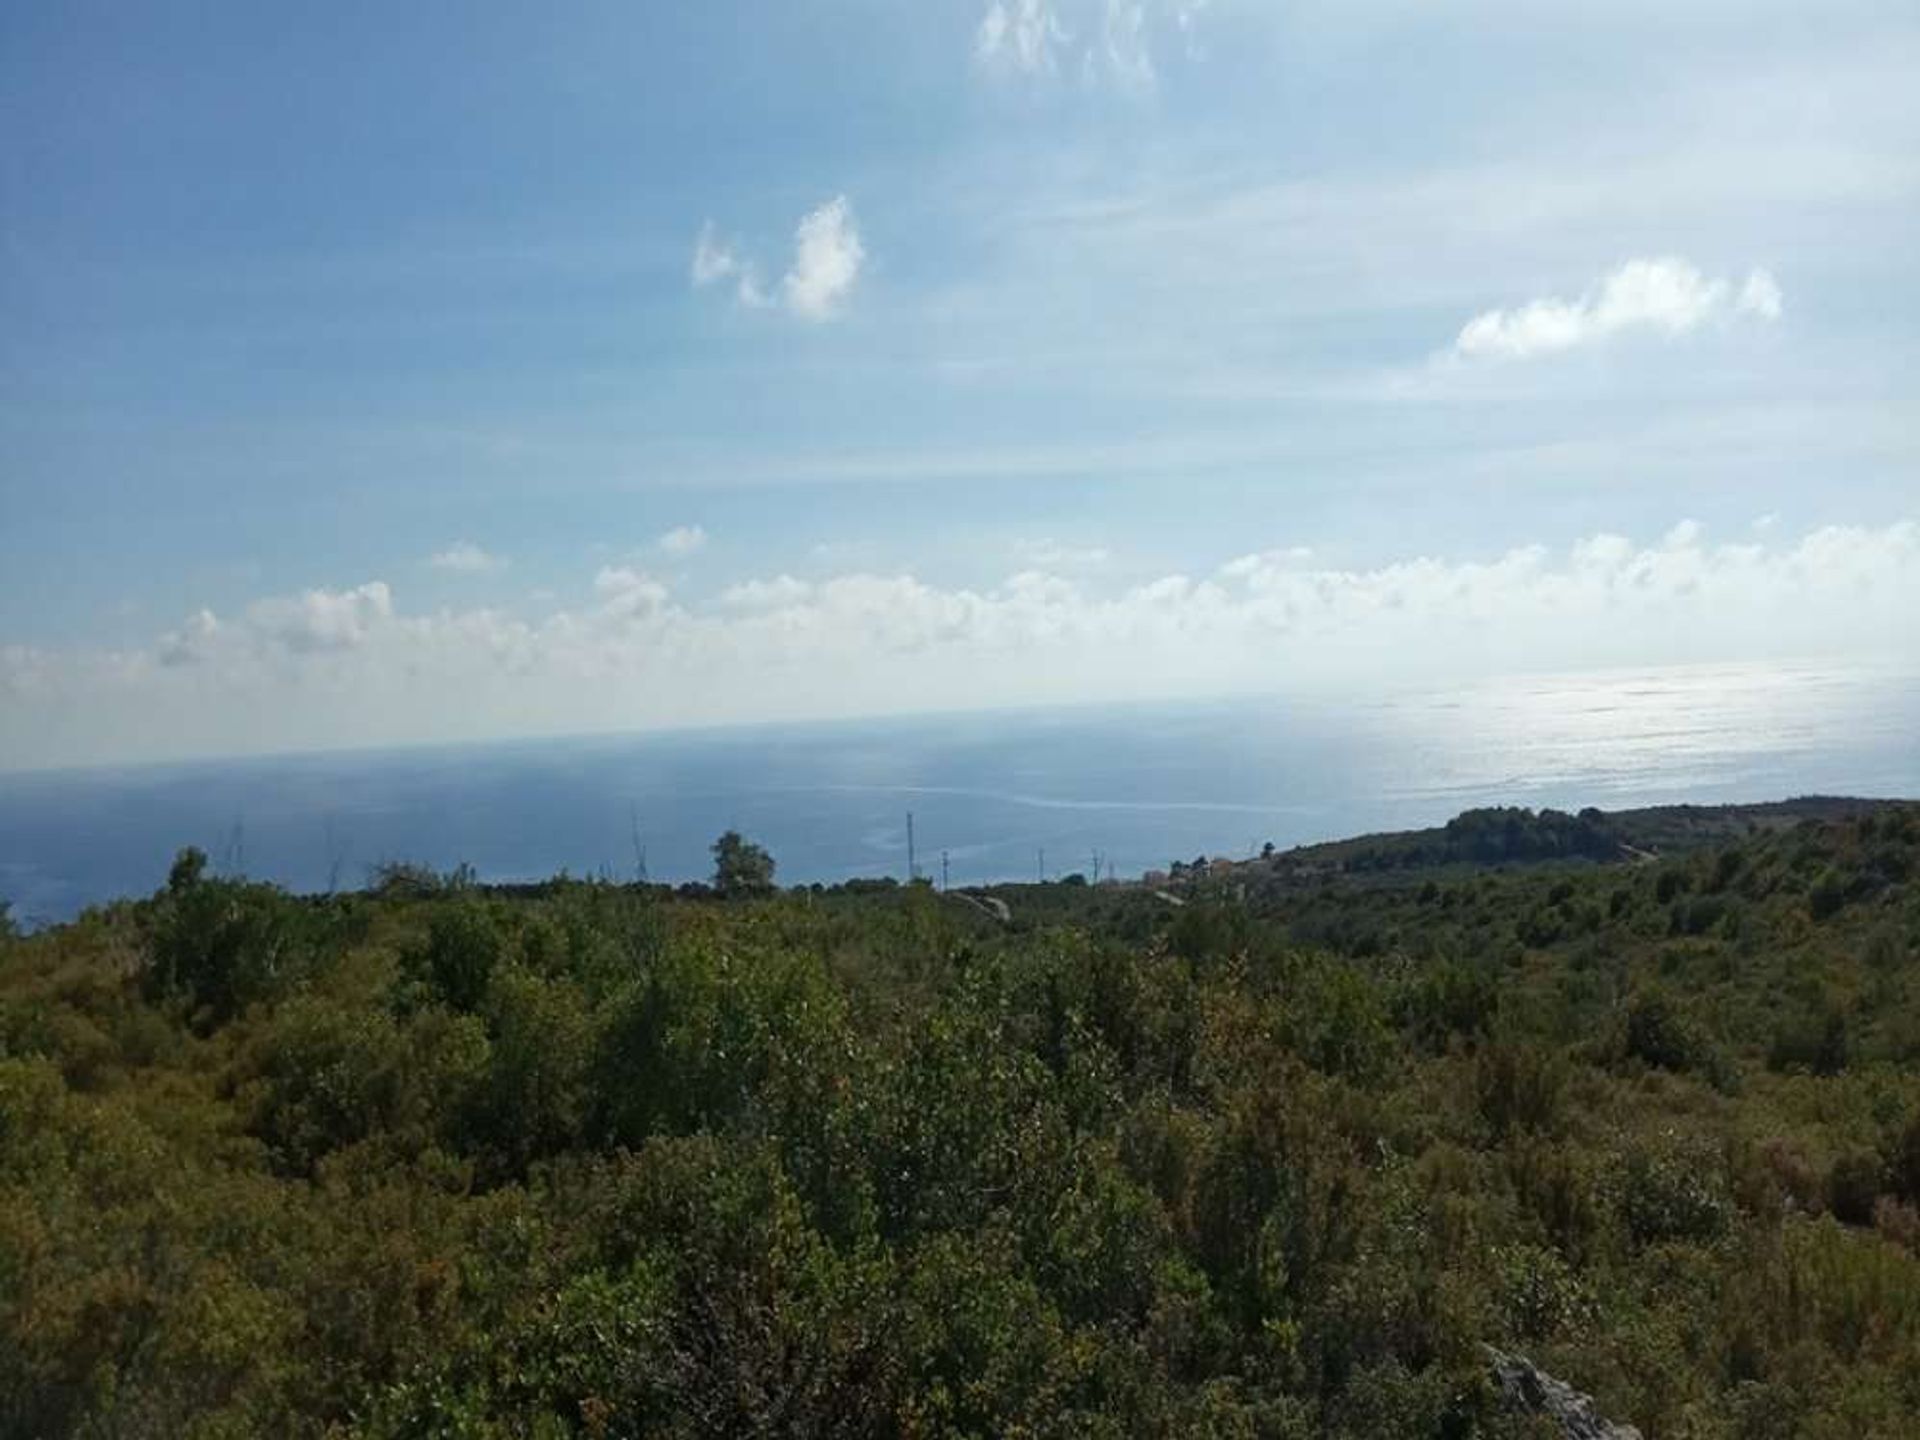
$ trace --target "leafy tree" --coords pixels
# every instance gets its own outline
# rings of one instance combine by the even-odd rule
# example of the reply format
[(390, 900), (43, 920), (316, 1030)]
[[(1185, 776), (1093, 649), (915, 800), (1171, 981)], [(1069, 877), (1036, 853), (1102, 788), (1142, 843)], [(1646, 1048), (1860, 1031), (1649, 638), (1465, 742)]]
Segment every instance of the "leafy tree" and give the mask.
[(482, 902), (461, 899), (435, 909), (424, 948), (408, 954), (407, 964), (438, 1000), (459, 1011), (475, 1011), (482, 1005), (493, 973), (504, 953), (504, 940), (494, 919)]
[(296, 980), (310, 962), (319, 927), (316, 916), (275, 886), (206, 876), (207, 856), (192, 846), (178, 853), (150, 915), (146, 984), (150, 996), (184, 996), (212, 1022), (232, 1017), (249, 1004), (277, 996)]
[(1627, 1054), (1651, 1066), (1674, 1071), (1687, 1071), (1698, 1062), (1705, 1047), (1697, 1028), (1672, 997), (1663, 989), (1654, 988), (1636, 996), (1628, 1010), (1626, 1021), (1625, 1046)]
[(775, 864), (771, 855), (759, 845), (745, 839), (737, 831), (727, 830), (711, 846), (715, 864), (713, 886), (722, 897), (735, 898), (764, 894), (772, 890)]

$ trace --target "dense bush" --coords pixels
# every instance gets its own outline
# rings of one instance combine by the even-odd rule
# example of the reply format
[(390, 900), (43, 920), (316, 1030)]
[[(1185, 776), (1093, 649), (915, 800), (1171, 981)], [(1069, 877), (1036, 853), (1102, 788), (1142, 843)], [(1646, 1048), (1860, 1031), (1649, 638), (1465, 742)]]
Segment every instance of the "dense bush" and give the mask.
[(216, 1022), (232, 1018), (251, 1003), (278, 998), (298, 983), (330, 929), (322, 912), (283, 893), (277, 887), (206, 875), (207, 857), (191, 847), (175, 858), (166, 886), (148, 910), (149, 953), (144, 979), (149, 998), (181, 998), (205, 1019)]

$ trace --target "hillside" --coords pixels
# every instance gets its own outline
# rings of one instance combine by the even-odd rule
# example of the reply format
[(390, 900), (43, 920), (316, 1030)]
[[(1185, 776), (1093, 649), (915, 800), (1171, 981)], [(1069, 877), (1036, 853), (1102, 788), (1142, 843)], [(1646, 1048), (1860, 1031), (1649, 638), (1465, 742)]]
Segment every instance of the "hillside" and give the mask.
[(301, 899), (180, 859), (162, 890), (35, 935), (0, 937), (0, 1435), (999, 1435), (1444, 1436), (1532, 1434), (1495, 1383), (1525, 1356), (1652, 1437), (1911, 1436), (1920, 1422), (1920, 805), (1811, 802), (1552, 818), (1487, 811), (1439, 831), (1355, 840), (1182, 875), (1174, 889), (1064, 884), (996, 888), (1009, 918), (919, 884), (775, 890), (747, 844), (717, 894), (566, 881), (488, 892), (465, 876), (396, 869), (373, 892)]
[(1789, 828), (1805, 822), (1852, 819), (1899, 802), (1843, 797), (1812, 796), (1759, 804), (1710, 806), (1676, 805), (1605, 812), (1590, 808), (1573, 815), (1548, 809), (1537, 812), (1517, 807), (1469, 810), (1439, 828), (1375, 834), (1293, 848), (1263, 857), (1257, 867), (1284, 877), (1315, 877), (1330, 871), (1350, 875), (1434, 869), (1447, 866), (1550, 862), (1643, 860)]

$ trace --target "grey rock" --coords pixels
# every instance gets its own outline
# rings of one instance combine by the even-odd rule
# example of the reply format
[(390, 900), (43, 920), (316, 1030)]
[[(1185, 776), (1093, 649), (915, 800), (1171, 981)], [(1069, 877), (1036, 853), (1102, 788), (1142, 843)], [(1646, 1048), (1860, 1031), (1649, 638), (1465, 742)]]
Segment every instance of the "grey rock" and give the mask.
[(1492, 1379), (1504, 1406), (1512, 1413), (1545, 1417), (1568, 1440), (1644, 1440), (1640, 1431), (1633, 1426), (1613, 1423), (1598, 1415), (1591, 1397), (1540, 1370), (1528, 1359), (1486, 1345)]

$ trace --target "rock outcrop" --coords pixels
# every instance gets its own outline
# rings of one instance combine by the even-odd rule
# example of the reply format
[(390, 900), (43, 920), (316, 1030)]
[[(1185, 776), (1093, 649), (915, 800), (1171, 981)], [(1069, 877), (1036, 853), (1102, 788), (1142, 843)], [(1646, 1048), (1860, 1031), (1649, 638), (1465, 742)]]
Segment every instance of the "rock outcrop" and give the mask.
[(1487, 1346), (1491, 1377), (1504, 1405), (1514, 1413), (1544, 1417), (1568, 1440), (1644, 1440), (1638, 1428), (1610, 1422), (1597, 1414), (1591, 1397), (1540, 1370), (1530, 1360)]

